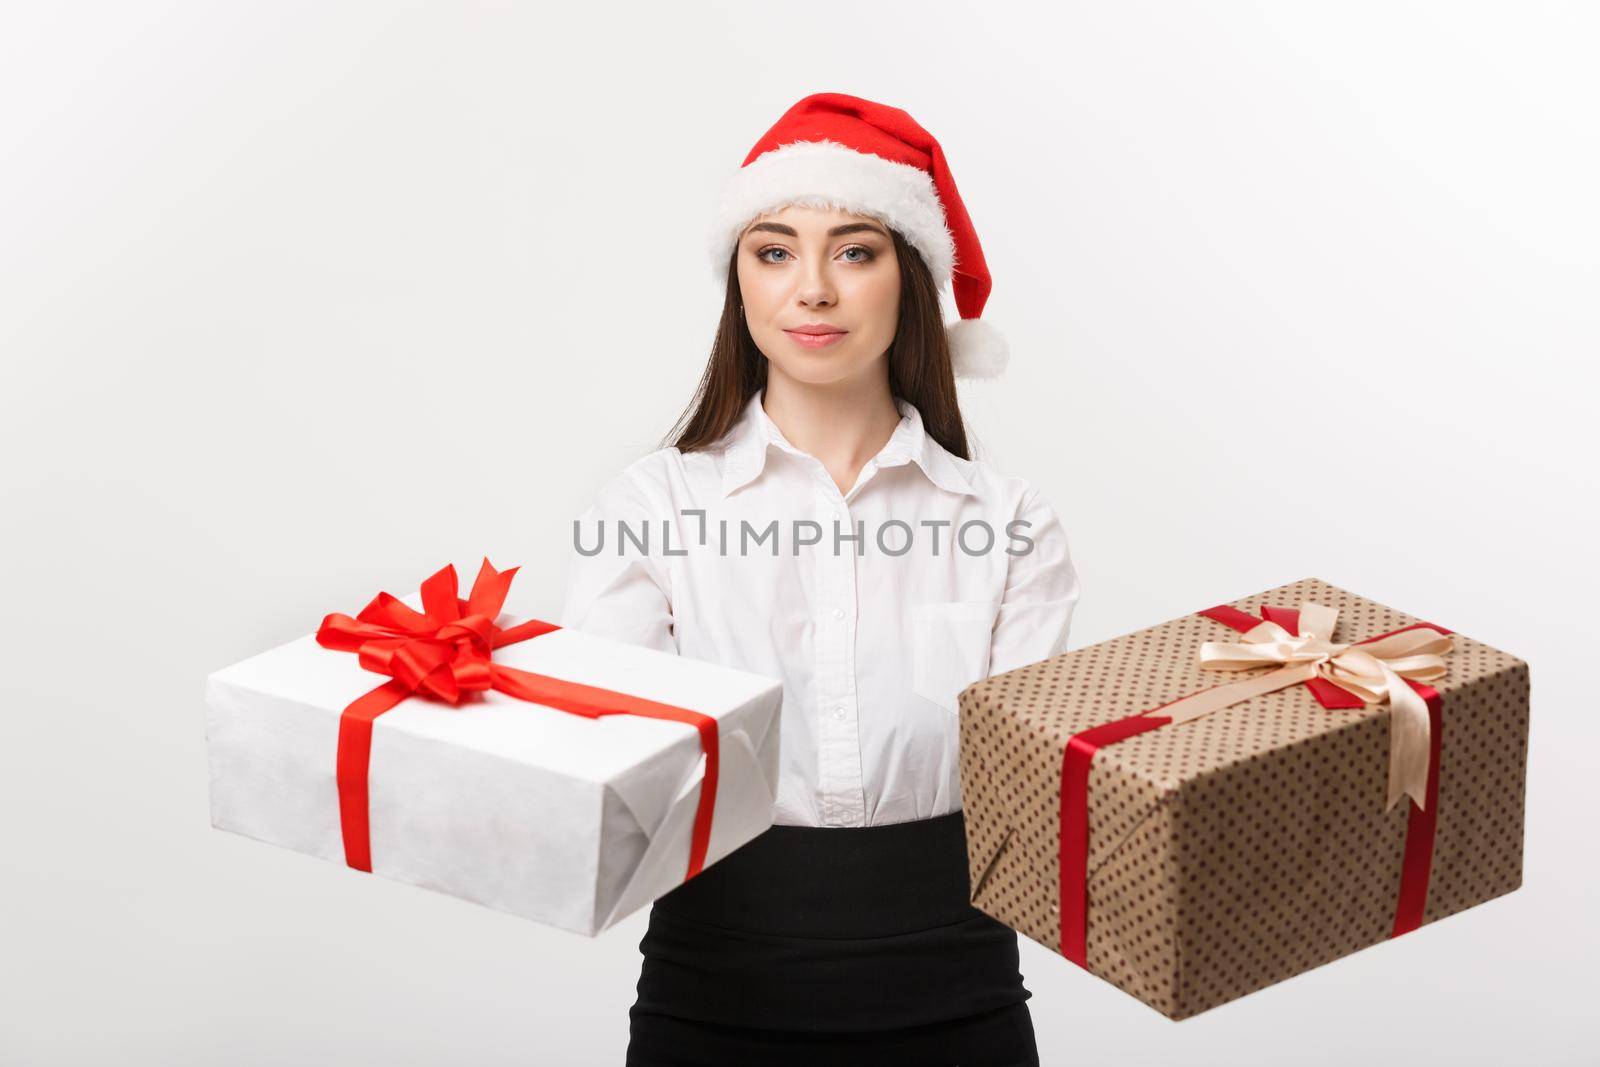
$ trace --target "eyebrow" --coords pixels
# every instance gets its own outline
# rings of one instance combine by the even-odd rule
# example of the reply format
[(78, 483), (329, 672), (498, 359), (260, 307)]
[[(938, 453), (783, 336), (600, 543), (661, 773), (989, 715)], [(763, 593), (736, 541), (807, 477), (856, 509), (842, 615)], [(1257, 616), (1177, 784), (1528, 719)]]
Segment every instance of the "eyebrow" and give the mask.
[[(853, 223), (835, 227), (829, 230), (827, 236), (836, 237), (858, 232), (872, 232), (884, 236), (888, 236), (880, 227), (870, 223)], [(752, 225), (745, 234), (760, 231), (772, 232), (792, 237), (798, 236), (797, 231), (792, 227), (783, 224), (771, 222), (763, 222)]]

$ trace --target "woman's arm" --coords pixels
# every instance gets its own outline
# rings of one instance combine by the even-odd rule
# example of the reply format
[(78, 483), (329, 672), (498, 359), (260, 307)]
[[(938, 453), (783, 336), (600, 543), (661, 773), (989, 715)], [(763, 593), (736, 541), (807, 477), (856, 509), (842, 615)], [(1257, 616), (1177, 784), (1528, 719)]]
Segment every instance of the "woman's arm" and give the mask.
[[(622, 539), (623, 523), (642, 541), (648, 526), (648, 544), (654, 550), (660, 541), (662, 510), (652, 502), (648, 484), (638, 476), (635, 464), (619, 473), (601, 489), (592, 505), (578, 518), (575, 530), (576, 539), (569, 564), (560, 625), (569, 628), (677, 654), (670, 582), (661, 558), (639, 551), (634, 541)], [(626, 555), (618, 555), (618, 545), (623, 544)]]
[[(1070, 557), (1066, 533), (1056, 513), (1032, 486), (1022, 498), (1015, 518), (1031, 525), (1017, 524), (1002, 533), (1001, 542), (1019, 550), (1023, 538), (1032, 539), (1032, 549), (1010, 558), (1007, 582), (992, 634), (989, 675), (1001, 673), (1065, 652), (1073, 611), (1080, 595), (1080, 584)], [(1014, 530), (1017, 540), (1006, 539), (1003, 535)]]

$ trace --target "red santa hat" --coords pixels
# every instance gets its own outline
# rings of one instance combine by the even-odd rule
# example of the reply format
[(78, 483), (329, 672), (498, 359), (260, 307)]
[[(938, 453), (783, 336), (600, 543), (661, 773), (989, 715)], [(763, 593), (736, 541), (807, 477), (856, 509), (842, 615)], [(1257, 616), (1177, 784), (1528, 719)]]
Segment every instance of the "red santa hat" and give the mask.
[(901, 234), (921, 255), (939, 286), (949, 282), (960, 319), (946, 325), (955, 375), (966, 378), (993, 378), (1004, 372), (1009, 350), (1000, 331), (979, 318), (991, 289), (991, 280), (978, 239), (938, 142), (903, 110), (845, 94), (819, 93), (800, 100), (759, 140), (723, 188), (709, 245), (718, 282), (725, 287), (731, 254), (745, 227), (760, 215), (790, 205), (836, 208), (877, 218)]

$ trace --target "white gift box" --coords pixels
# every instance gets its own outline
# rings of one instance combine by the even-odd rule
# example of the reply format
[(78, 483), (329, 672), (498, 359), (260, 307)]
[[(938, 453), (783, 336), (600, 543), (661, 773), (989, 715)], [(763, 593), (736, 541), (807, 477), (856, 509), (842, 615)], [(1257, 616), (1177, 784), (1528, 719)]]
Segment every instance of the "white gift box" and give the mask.
[[(372, 871), (591, 937), (684, 882), (706, 763), (698, 731), (688, 724), (624, 714), (590, 718), (490, 691), (457, 705), (413, 695), (374, 721), (368, 779)], [(325, 648), (309, 635), (209, 675), (206, 698), (212, 824), (217, 827), (345, 865), (335, 762), (341, 713), (350, 702), (389, 679), (361, 667), (357, 655)], [(564, 628), (495, 649), (494, 663), (691, 709), (718, 720), (719, 767), (706, 867), (771, 827), (779, 753), (780, 681)], [(507, 613), (496, 621), (502, 629), (524, 620)], [(399, 599), (420, 608), (419, 593)]]

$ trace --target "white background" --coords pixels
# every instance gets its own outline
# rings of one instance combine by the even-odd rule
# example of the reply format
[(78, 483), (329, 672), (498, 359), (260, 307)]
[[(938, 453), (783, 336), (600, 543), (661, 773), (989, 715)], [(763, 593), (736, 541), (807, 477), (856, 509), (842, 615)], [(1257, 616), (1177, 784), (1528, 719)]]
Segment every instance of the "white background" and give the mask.
[(1534, 693), (1525, 876), (1519, 892), (1177, 1025), (1024, 939), (1023, 966), (1045, 1064), (1595, 1063), (1596, 575), (1597, 141), (1596, 6), (1532, 3), (894, 5), (9, 4), (0, 20), (0, 489), (4, 506), (3, 715), (0, 719), (0, 1062), (33, 1064), (620, 1064), (646, 913), (591, 941), (210, 829), (201, 701), (204, 674), (415, 582), (443, 562), (522, 564), (513, 606), (554, 618), (573, 517), (607, 476), (658, 442), (692, 395), (721, 302), (702, 247), (717, 185), (784, 109), (810, 91), (844, 91), (904, 107), (943, 142), (996, 279), (986, 316), (1009, 334), (1015, 355), (1006, 379), (964, 387), (963, 406), (987, 458), (1038, 483), (1065, 518), (1084, 587), (1073, 647), (1312, 574), (1513, 652), (1531, 662)]

